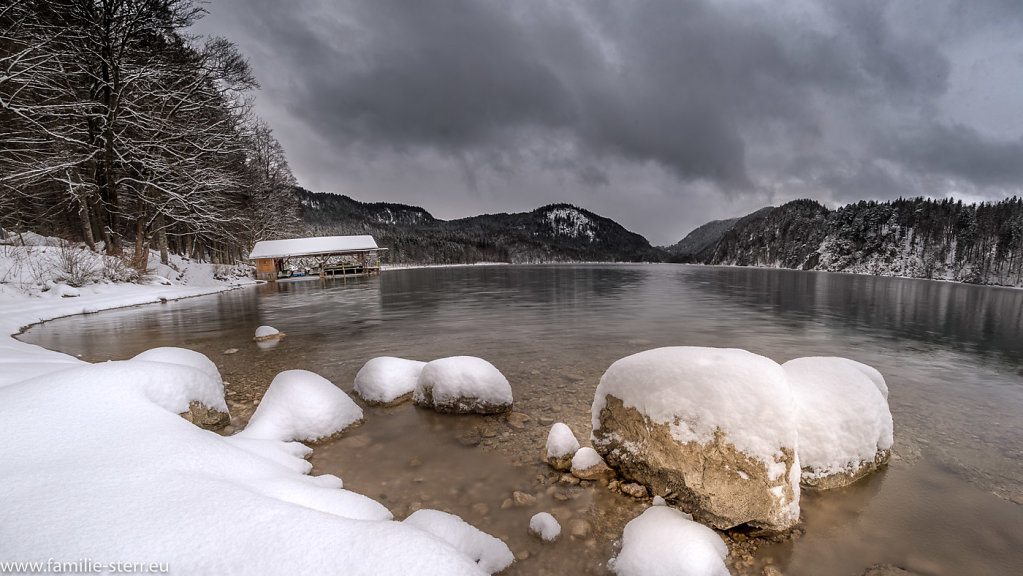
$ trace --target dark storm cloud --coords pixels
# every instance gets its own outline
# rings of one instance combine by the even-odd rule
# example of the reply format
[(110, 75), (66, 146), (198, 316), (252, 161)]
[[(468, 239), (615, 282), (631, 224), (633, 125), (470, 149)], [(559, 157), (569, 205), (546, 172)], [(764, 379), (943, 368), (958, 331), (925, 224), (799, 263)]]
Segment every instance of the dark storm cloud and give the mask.
[[(949, 118), (943, 100), (953, 79), (953, 54), (968, 40), (974, 46), (997, 45), (1021, 31), (1023, 9), (1016, 0), (894, 2), (652, 0), (623, 2), (614, 0), (370, 0), (322, 1), (218, 0), (211, 5), (213, 31), (228, 35), (253, 57), (254, 68), (276, 110), (316, 137), (284, 143), (308, 155), (352, 160), (358, 155), (399, 159), (425, 154), (444, 159), (469, 187), (480, 188), (481, 173), (503, 178), (502, 189), (512, 189), (531, 170), (570, 174), (576, 184), (562, 186), (561, 193), (578, 195), (580, 189), (658, 187), (667, 197), (706, 194), (706, 184), (732, 195), (782, 199), (797, 192), (831, 200), (915, 194), (930, 172), (966, 180), (968, 185), (1020, 188), (1019, 134), (996, 136)], [(646, 165), (671, 176), (671, 182), (632, 168)], [(325, 173), (338, 168), (323, 162), (312, 170)], [(309, 150), (314, 139), (328, 150)], [(649, 180), (623, 182), (624, 174)]]
[(977, 131), (967, 126), (958, 125), (933, 125), (904, 133), (892, 143), (891, 155), (899, 159), (906, 165), (924, 173), (931, 173), (960, 178), (981, 186), (1019, 186), (1023, 179), (1023, 139), (1012, 141), (996, 141), (982, 137)]

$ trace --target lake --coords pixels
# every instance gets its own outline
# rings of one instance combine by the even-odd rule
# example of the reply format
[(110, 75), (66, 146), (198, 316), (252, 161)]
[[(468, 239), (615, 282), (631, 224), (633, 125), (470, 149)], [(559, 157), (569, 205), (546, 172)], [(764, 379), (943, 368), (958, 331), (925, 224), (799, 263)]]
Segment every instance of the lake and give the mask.
[[(235, 420), (243, 423), (275, 373), (296, 367), (318, 372), (351, 394), (355, 374), (369, 358), (386, 355), (427, 361), (445, 356), (470, 355), (485, 358), (507, 375), (515, 394), (516, 417), (439, 415), (407, 404), (388, 408), (366, 407), (366, 422), (337, 440), (316, 445), (313, 473), (334, 473), (344, 479), (345, 487), (378, 499), (400, 519), (419, 508), (443, 509), (506, 541), (519, 560), (502, 574), (603, 574), (623, 525), (646, 505), (598, 485), (568, 484), (540, 460), (549, 424), (563, 420), (587, 445), (592, 396), (602, 373), (617, 359), (650, 348), (681, 345), (743, 348), (781, 362), (800, 356), (845, 356), (876, 367), (888, 381), (896, 442), (888, 468), (846, 489), (802, 495), (802, 528), (790, 538), (764, 543), (755, 551), (730, 558), (732, 574), (760, 574), (767, 563), (779, 567), (786, 576), (858, 575), (874, 563), (890, 563), (927, 575), (1022, 574), (1023, 563), (1023, 290), (890, 278), (793, 271), (672, 265), (554, 265), (550, 266), (488, 266), (391, 270), (373, 278), (268, 284), (213, 296), (57, 320), (33, 327), (19, 338), (93, 361), (127, 358), (155, 346), (180, 346), (204, 352), (221, 368)], [(562, 522), (562, 539), (545, 545), (526, 533), (531, 514), (550, 511)], [(274, 347), (261, 347), (252, 341), (253, 330), (264, 323), (288, 334)], [(734, 544), (746, 538), (740, 534), (726, 536)]]

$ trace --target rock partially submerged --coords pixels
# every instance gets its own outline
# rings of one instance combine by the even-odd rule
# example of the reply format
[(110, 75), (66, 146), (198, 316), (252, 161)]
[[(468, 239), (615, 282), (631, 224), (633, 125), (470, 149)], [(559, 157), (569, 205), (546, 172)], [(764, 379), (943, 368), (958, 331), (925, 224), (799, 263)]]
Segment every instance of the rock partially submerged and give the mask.
[[(216, 365), (204, 354), (192, 350), (175, 347), (157, 347), (143, 352), (133, 357), (131, 361), (158, 362), (189, 367), (199, 371), (216, 384), (220, 392), (220, 396), (223, 397), (223, 380)], [(230, 424), (230, 415), (228, 411), (219, 409), (202, 402), (193, 400), (189, 403), (188, 412), (183, 414), (189, 421), (202, 428), (210, 430), (219, 430)]]
[(411, 398), (416, 387), (419, 377), (426, 362), (418, 361), (386, 356), (372, 358), (360, 369), (354, 380), (354, 392), (371, 405), (383, 405), (387, 406), (399, 404)]
[(253, 439), (276, 440), (284, 442), (299, 441), (315, 441), (331, 437), (362, 421), (364, 412), (343, 391), (328, 380), (312, 372), (301, 370), (289, 370), (280, 373), (274, 378), (245, 428), (236, 436)]
[(258, 327), (255, 332), (253, 340), (260, 342), (275, 340), (285, 337), (285, 333), (278, 331), (277, 329), (270, 326), (263, 325)]
[(571, 460), (571, 474), (575, 477), (581, 480), (595, 480), (613, 477), (614, 473), (607, 465), (598, 453), (592, 447), (581, 447), (575, 454)]
[(580, 448), (580, 444), (572, 431), (566, 424), (559, 422), (552, 425), (547, 438), (545, 453), (545, 458), (550, 466), (559, 471), (569, 471), (572, 467), (572, 458)]
[(464, 413), (495, 414), (511, 411), (513, 400), (511, 387), (507, 380), (499, 370), (487, 361), (480, 358), (468, 356), (457, 356), (435, 360), (426, 364), (420, 373), (413, 395), (413, 401), (419, 406), (432, 408), (441, 413)]
[(623, 477), (646, 485), (654, 495), (662, 495), (694, 515), (697, 520), (722, 530), (744, 524), (772, 530), (785, 530), (795, 525), (799, 517), (799, 467), (796, 451), (795, 403), (785, 373), (776, 362), (743, 350), (690, 347), (668, 347), (642, 352), (615, 362), (600, 379), (592, 408), (593, 445)]
[(832, 357), (808, 357), (791, 360), (782, 365), (790, 382), (796, 401), (802, 486), (816, 489), (828, 489), (848, 485), (871, 473), (888, 461), (893, 442), (893, 422), (887, 399), (888, 388), (882, 375), (870, 366), (846, 358)]

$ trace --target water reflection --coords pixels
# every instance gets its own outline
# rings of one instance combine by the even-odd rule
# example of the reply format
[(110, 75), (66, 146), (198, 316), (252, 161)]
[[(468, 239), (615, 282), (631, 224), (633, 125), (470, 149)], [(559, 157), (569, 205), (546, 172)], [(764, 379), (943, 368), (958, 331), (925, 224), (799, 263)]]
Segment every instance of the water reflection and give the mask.
[(889, 337), (912, 338), (928, 344), (951, 347), (977, 354), (999, 354), (1006, 361), (1018, 364), (1023, 363), (1023, 290), (995, 287), (987, 287), (923, 280), (782, 270), (758, 270), (743, 268), (693, 268), (687, 276), (696, 288), (782, 316), (880, 332)]

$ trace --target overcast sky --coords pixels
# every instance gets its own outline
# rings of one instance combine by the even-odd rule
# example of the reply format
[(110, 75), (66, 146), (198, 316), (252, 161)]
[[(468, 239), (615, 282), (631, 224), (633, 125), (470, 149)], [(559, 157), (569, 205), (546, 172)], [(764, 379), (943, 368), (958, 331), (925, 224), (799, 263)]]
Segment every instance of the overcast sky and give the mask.
[(258, 81), (257, 112), (271, 124), (301, 185), (315, 191), (343, 193), (361, 201), (386, 201), (420, 205), (444, 220), (483, 213), (528, 211), (552, 202), (569, 202), (616, 220), (658, 245), (674, 243), (699, 224), (808, 196), (832, 207), (854, 201), (908, 196), (955, 197), (970, 201), (1000, 199), (1023, 192), (1023, 3), (1019, 0), (795, 0), (210, 0), (209, 13), (193, 32), (232, 39), (249, 59)]

